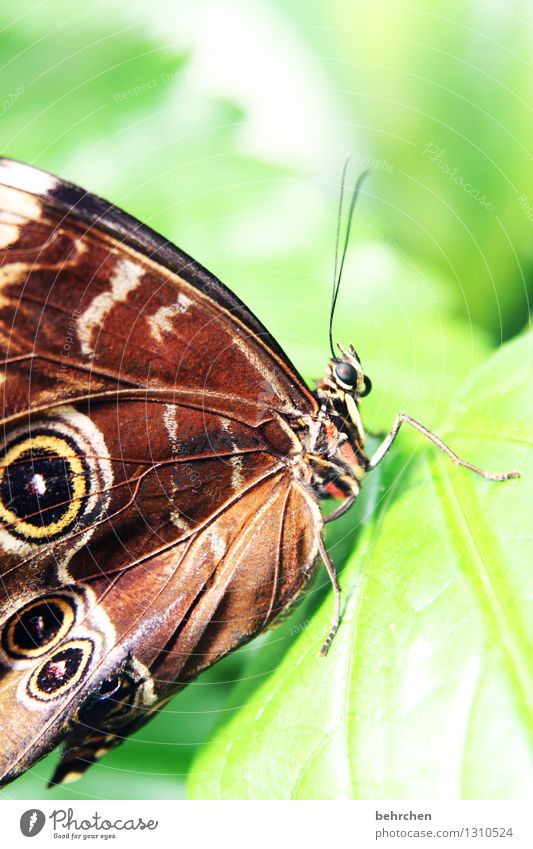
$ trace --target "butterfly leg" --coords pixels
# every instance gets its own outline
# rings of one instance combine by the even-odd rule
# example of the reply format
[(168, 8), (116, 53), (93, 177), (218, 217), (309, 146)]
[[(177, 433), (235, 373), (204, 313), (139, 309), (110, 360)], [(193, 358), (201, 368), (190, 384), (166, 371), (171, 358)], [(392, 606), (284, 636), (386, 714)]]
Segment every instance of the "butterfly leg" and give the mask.
[(339, 507), (334, 510), (324, 518), (324, 524), (331, 522), (336, 520), (345, 514), (350, 509), (357, 499), (357, 495), (352, 495), (342, 502)]
[(65, 741), (65, 746), (52, 778), (48, 783), (48, 788), (61, 784), (66, 784), (81, 778), (85, 771), (105, 754), (121, 743), (125, 738), (103, 733), (87, 731), (85, 735), (77, 729), (66, 736)]
[(392, 429), (372, 456), (369, 463), (369, 469), (373, 468), (381, 461), (392, 445), (397, 436), (402, 423), (406, 422), (416, 429), (431, 441), (451, 459), (453, 463), (473, 471), (484, 478), (495, 481), (502, 481), (507, 479), (520, 477), (520, 472), (514, 471), (503, 473), (492, 473), (477, 466), (462, 460), (435, 434), (413, 418), (402, 412), (397, 415)]
[(335, 602), (335, 608), (333, 621), (328, 635), (320, 651), (321, 657), (326, 655), (339, 627), (340, 620), (341, 598), (341, 592), (337, 576), (334, 565), (329, 555), (321, 537), (320, 536), (318, 546), (320, 556), (327, 571), (333, 587)]

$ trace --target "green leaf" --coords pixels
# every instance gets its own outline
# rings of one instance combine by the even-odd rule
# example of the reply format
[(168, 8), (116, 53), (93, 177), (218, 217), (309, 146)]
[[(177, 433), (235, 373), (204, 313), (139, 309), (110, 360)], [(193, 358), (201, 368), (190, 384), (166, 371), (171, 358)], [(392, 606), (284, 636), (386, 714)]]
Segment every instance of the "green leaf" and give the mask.
[[(193, 762), (187, 791), (191, 798), (527, 798), (533, 790), (533, 587), (531, 515), (533, 470), (531, 422), (533, 416), (532, 333), (506, 345), (479, 369), (441, 432), (466, 459), (498, 471), (520, 468), (522, 479), (492, 483), (456, 466), (415, 433), (402, 433), (388, 458), (369, 476), (357, 509), (351, 516), (353, 549), (341, 576), (345, 605), (341, 628), (326, 660), (317, 655), (332, 613), (331, 592), (308, 621), (304, 607), (285, 627), (285, 655), (274, 670), (279, 634), (247, 665), (243, 682), (233, 696), (227, 720)], [(327, 539), (334, 555), (346, 542), (346, 519), (341, 533)]]

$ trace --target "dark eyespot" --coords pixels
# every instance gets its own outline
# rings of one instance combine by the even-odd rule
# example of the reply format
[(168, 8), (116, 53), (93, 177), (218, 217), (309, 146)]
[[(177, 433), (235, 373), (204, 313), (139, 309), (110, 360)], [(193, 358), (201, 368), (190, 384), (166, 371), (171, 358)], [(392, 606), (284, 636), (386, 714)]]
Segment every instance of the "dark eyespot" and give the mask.
[(86, 464), (74, 445), (68, 440), (53, 433), (40, 432), (23, 438), (8, 447), (0, 461), (0, 521), (9, 526), (9, 531), (20, 538), (34, 542), (43, 541), (64, 533), (71, 528), (83, 507), (83, 501), (87, 493), (88, 485)]
[(2, 647), (10, 656), (21, 659), (38, 657), (47, 652), (61, 641), (71, 629), (75, 619), (75, 608), (73, 600), (64, 596), (48, 596), (33, 601), (20, 610), (8, 620), (2, 633)]
[(337, 380), (346, 387), (354, 388), (357, 382), (357, 371), (351, 364), (345, 361), (341, 361), (335, 365), (334, 372)]
[(45, 662), (38, 667), (32, 674), (28, 682), (28, 691), (30, 695), (40, 700), (47, 701), (59, 697), (82, 680), (88, 668), (93, 653), (94, 647), (92, 640), (88, 639), (77, 639), (65, 643)]
[(372, 383), (369, 377), (365, 375), (364, 380), (364, 385), (363, 390), (359, 392), (359, 397), (363, 397), (367, 396), (370, 392), (372, 388)]

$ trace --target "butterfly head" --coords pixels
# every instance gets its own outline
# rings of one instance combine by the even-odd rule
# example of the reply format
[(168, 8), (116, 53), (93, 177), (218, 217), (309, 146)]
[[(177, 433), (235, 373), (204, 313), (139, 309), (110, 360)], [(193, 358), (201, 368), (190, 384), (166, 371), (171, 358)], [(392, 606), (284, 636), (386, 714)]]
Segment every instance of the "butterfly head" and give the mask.
[(338, 427), (350, 437), (352, 442), (356, 442), (361, 448), (365, 443), (364, 431), (358, 408), (358, 400), (367, 395), (371, 389), (371, 381), (364, 373), (360, 360), (352, 345), (348, 350), (339, 344), (340, 357), (335, 357), (330, 360), (324, 379), (317, 385), (317, 395), (322, 402), (329, 415), (334, 417)]
[(365, 397), (371, 391), (372, 385), (369, 377), (364, 374), (362, 366), (358, 356), (352, 345), (348, 350), (339, 344), (338, 346), (342, 356), (334, 358), (329, 365), (326, 380), (331, 387), (339, 390), (343, 393), (348, 393), (357, 398)]

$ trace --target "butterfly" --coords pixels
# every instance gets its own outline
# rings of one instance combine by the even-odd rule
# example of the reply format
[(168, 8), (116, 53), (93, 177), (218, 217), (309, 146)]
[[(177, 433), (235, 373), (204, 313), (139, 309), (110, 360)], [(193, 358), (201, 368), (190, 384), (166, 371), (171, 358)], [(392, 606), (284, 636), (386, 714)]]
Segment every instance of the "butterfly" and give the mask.
[[(415, 427), (458, 463), (492, 480), (503, 480), (519, 473), (491, 474), (459, 459), (438, 437), (403, 413), (375, 453), (368, 457), (358, 401), (372, 388), (353, 346), (334, 353), (331, 325), (350, 228), (335, 278), (330, 331), (331, 357), (324, 377), (311, 392), (280, 346), (248, 308), (211, 273), (149, 228), (107, 202), (41, 170), (5, 158), (0, 161), (0, 328), (2, 393), (0, 471), (0, 645), (0, 781), (7, 784), (62, 742), (62, 754), (51, 783), (71, 780), (151, 718), (174, 693), (215, 662), (261, 632), (298, 597), (319, 560), (325, 565), (334, 589), (335, 613), (321, 653), (326, 654), (340, 622), (341, 598), (335, 570), (322, 539), (324, 524), (346, 512), (358, 497), (363, 477), (386, 455), (404, 421)], [(324, 519), (319, 504), (328, 497), (341, 499), (341, 505)], [(350, 206), (350, 222), (360, 182)]]

